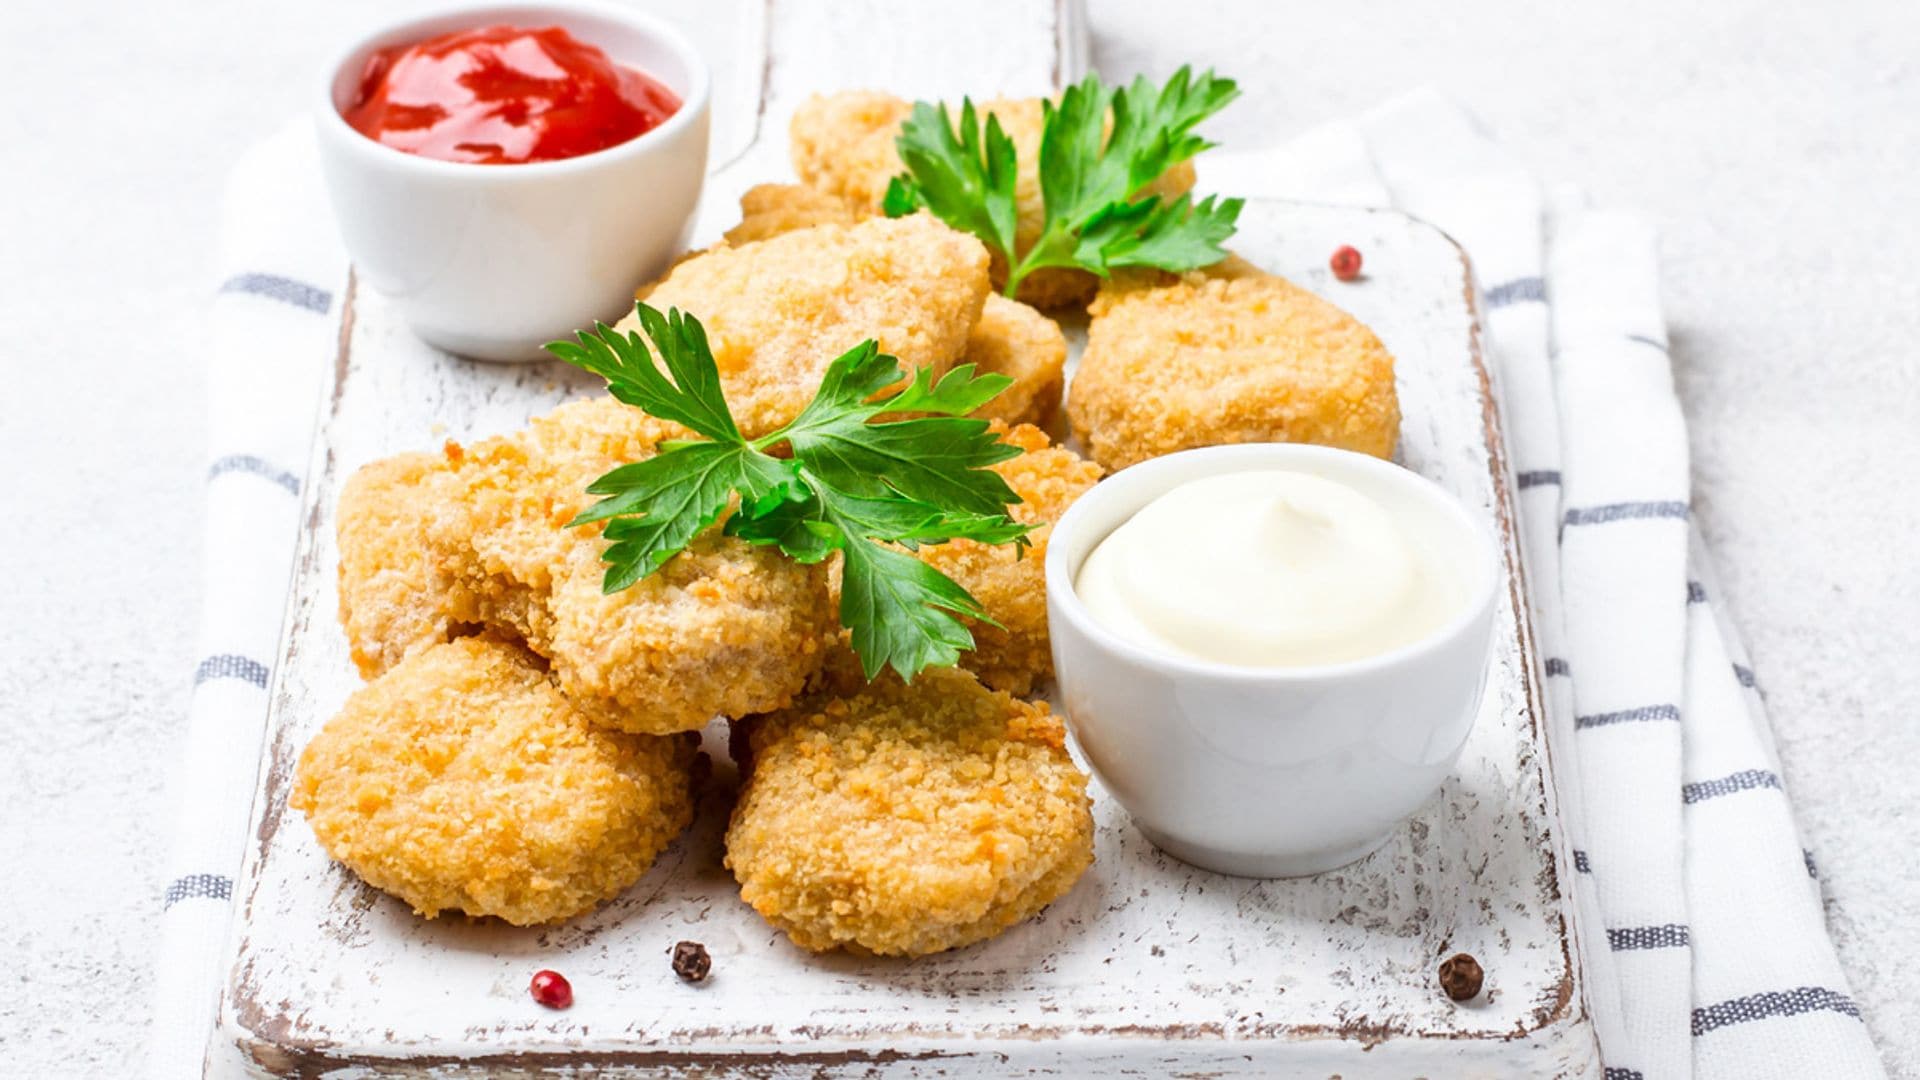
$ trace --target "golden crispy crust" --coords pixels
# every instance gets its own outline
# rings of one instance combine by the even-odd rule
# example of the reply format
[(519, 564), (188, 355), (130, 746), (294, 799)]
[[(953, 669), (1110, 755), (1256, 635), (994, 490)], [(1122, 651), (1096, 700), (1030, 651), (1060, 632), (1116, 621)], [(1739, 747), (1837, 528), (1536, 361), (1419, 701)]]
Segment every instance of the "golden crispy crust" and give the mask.
[(1102, 468), (1065, 448), (1054, 446), (1044, 432), (1027, 424), (1003, 431), (1003, 440), (1021, 447), (1025, 453), (995, 467), (1023, 501), (1010, 507), (1010, 514), (1020, 522), (1040, 526), (1030, 535), (1031, 545), (1022, 555), (1013, 545), (990, 545), (965, 539), (921, 548), (918, 557), (965, 587), (1000, 626), (970, 622), (976, 648), (962, 655), (960, 663), (993, 688), (1024, 696), (1053, 672), (1046, 612), (1044, 564), (1052, 526), (1068, 507), (1100, 479)]
[(975, 364), (980, 374), (995, 373), (1014, 379), (1011, 386), (972, 415), (1009, 424), (1048, 425), (1059, 407), (1063, 391), (1067, 341), (1058, 323), (1027, 305), (995, 294), (988, 297), (979, 321), (971, 329), (962, 362)]
[(1093, 825), (1084, 777), (1067, 754), (1063, 727), (1047, 709), (986, 689), (963, 671), (931, 668), (908, 686), (889, 675), (849, 697), (812, 696), (786, 710), (741, 722), (735, 743), (744, 751), (745, 781), (727, 833), (727, 864), (741, 884), (743, 899), (801, 946), (817, 952), (841, 947), (883, 955), (919, 955), (963, 946), (994, 936), (1065, 894), (1093, 860)]
[[(997, 294), (987, 295), (979, 320), (972, 325), (959, 362), (974, 364), (981, 373), (999, 373), (1014, 379), (1013, 385), (973, 415), (1013, 423), (1049, 424), (1057, 411), (1064, 387), (1063, 373), (1067, 350), (1065, 335), (1056, 322), (1027, 305)], [(852, 204), (835, 194), (804, 185), (763, 184), (750, 189), (741, 199), (743, 220), (725, 235), (729, 245), (749, 243), (824, 224), (849, 224), (858, 219)]]
[(691, 736), (661, 737), (608, 732), (592, 726), (573, 708), (524, 649), (488, 638), (466, 638), (420, 650), (353, 695), (303, 751), (288, 803), (306, 814), (323, 849), (369, 883), (400, 898), (429, 919), (446, 909), (526, 925), (564, 919), (588, 910), (634, 883), (692, 819), (691, 779), (698, 741)]
[(854, 90), (812, 97), (797, 109), (790, 123), (790, 157), (796, 173), (805, 184), (832, 193), (872, 213), (881, 207), (890, 178), (902, 169), (894, 142), (912, 107), (907, 100), (882, 92)]
[(1370, 329), (1339, 308), (1288, 281), (1232, 259), (1215, 270), (1185, 275), (1136, 275), (1111, 281), (1092, 304), (1088, 343), (1067, 398), (1071, 422), (1095, 460), (1112, 470), (1182, 449), (1228, 443), (1270, 441), (1311, 442), (1390, 458), (1396, 443), (1400, 417), (1392, 357)]
[[(795, 417), (816, 391), (827, 366), (838, 355), (870, 338), (909, 368), (928, 367), (943, 373), (959, 358), (988, 291), (986, 249), (975, 238), (948, 228), (925, 213), (898, 219), (871, 219), (855, 225), (821, 225), (736, 247), (721, 246), (684, 261), (647, 293), (647, 303), (662, 310), (675, 306), (698, 317), (704, 325), (734, 418), (749, 438), (766, 433)], [(637, 319), (630, 315), (620, 328), (636, 329)]]
[[(875, 214), (880, 210), (890, 179), (903, 170), (894, 143), (912, 107), (909, 101), (874, 91), (850, 91), (813, 97), (797, 109), (790, 126), (791, 160), (802, 181)], [(1023, 254), (1039, 236), (1045, 221), (1045, 208), (1039, 181), (1038, 158), (1044, 120), (1041, 98), (991, 100), (982, 104), (983, 111), (996, 117), (1015, 146), (1017, 163), (1015, 248)], [(1019, 300), (1046, 309), (1083, 303), (1094, 294), (1099, 279), (1083, 271), (1052, 267), (1033, 274), (1021, 283)], [(1195, 177), (1191, 164), (1183, 162), (1141, 189), (1141, 193), (1175, 197), (1192, 189)], [(996, 288), (1004, 285), (1007, 269), (996, 256), (993, 272)]]
[(866, 216), (845, 199), (834, 194), (802, 184), (761, 184), (749, 189), (741, 198), (742, 221), (723, 235), (728, 245), (739, 246), (817, 225), (852, 225)]
[(342, 487), (338, 507), (339, 565), (338, 569), (339, 613), (356, 667), (369, 678), (395, 665), (406, 656), (448, 638), (453, 619), (444, 587), (436, 583), (437, 567), (429, 549), (420, 540), (422, 502), (431, 502), (448, 476), (442, 456), (429, 453), (407, 453), (374, 462), (356, 471)]
[[(371, 516), (341, 517), (341, 548), (359, 553), (352, 573), (342, 572), (343, 610), (436, 612), (439, 638), (478, 625), (514, 636), (551, 662), (554, 679), (582, 713), (611, 728), (656, 734), (696, 729), (713, 717), (776, 709), (790, 701), (821, 663), (822, 642), (836, 621), (826, 587), (827, 568), (801, 566), (770, 549), (756, 548), (709, 530), (657, 573), (618, 593), (603, 596), (600, 529), (566, 529), (565, 524), (592, 501), (586, 484), (617, 464), (646, 458), (676, 429), (607, 397), (565, 405), (520, 431), (463, 448), (453, 443), (419, 489), (394, 491), (391, 500), (412, 514), (379, 530), (362, 527)], [(346, 622), (355, 654), (377, 661), (418, 648), (420, 637), (381, 637), (389, 625), (411, 630), (411, 622), (355, 617)], [(367, 568), (413, 566), (416, 559), (428, 563), (432, 572), (381, 576)]]

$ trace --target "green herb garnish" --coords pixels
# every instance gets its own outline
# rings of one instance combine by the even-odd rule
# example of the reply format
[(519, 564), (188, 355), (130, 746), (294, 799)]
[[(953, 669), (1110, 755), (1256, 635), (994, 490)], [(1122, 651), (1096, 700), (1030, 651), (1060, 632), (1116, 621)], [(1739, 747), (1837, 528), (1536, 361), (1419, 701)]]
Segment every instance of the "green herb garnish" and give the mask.
[[(953, 665), (974, 640), (959, 616), (993, 622), (961, 585), (901, 550), (960, 538), (1025, 546), (1030, 528), (1007, 517), (1006, 507), (1021, 500), (990, 466), (1020, 454), (969, 414), (1013, 381), (963, 364), (936, 381), (924, 368), (894, 396), (875, 398), (904, 379), (900, 363), (869, 339), (832, 361), (813, 400), (789, 424), (756, 439), (745, 438), (730, 413), (704, 330), (696, 318), (674, 309), (663, 314), (643, 303), (635, 305), (645, 336), (597, 324), (595, 330), (546, 347), (558, 357), (605, 378), (613, 397), (705, 437), (662, 443), (656, 456), (612, 469), (586, 489), (603, 498), (571, 521), (569, 527), (605, 520), (604, 591), (618, 592), (657, 570), (739, 499), (723, 530), (753, 544), (774, 545), (797, 561), (813, 565), (838, 550), (844, 557), (840, 615), (869, 680), (887, 665), (909, 680), (925, 667)], [(875, 422), (881, 412), (931, 415)], [(657, 367), (648, 340), (666, 367)], [(790, 457), (770, 452), (785, 445)]]
[(1005, 260), (1008, 271), (1004, 292), (1011, 298), (1026, 277), (1044, 267), (1077, 267), (1105, 277), (1116, 267), (1145, 267), (1182, 272), (1214, 264), (1226, 256), (1222, 243), (1233, 234), (1243, 199), (1207, 197), (1196, 204), (1186, 194), (1170, 202), (1133, 195), (1168, 169), (1212, 146), (1193, 129), (1239, 95), (1235, 83), (1207, 72), (1195, 79), (1184, 65), (1158, 90), (1142, 77), (1125, 87), (1108, 89), (1092, 74), (1065, 92), (1058, 104), (1045, 103), (1038, 172), (1046, 212), (1043, 231), (1024, 253), (1015, 251), (1016, 150), (995, 117), (989, 116), (983, 130), (971, 99), (964, 99), (957, 131), (945, 106), (916, 102), (895, 144), (907, 172), (892, 178), (884, 200), (884, 213), (895, 218), (926, 208), (947, 224), (977, 236)]

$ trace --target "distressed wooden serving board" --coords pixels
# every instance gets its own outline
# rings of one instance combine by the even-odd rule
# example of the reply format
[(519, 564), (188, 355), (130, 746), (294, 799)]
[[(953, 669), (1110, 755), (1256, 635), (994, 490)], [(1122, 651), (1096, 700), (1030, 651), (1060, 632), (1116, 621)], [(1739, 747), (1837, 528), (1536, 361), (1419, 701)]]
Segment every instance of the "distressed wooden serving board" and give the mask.
[[(1558, 885), (1567, 869), (1512, 525), (1511, 485), (1478, 341), (1471, 275), (1458, 249), (1436, 230), (1396, 214), (1255, 201), (1245, 211), (1235, 249), (1329, 297), (1373, 326), (1398, 359), (1403, 461), (1481, 509), (1504, 537), (1507, 575), (1488, 694), (1458, 768), (1441, 793), (1379, 852), (1343, 870), (1301, 881), (1250, 881), (1201, 872), (1156, 852), (1096, 787), (1097, 861), (1077, 887), (1038, 918), (974, 948), (907, 961), (804, 954), (745, 906), (721, 860), (731, 776), (723, 761), (692, 828), (635, 887), (597, 912), (562, 926), (534, 930), (454, 917), (425, 922), (330, 862), (284, 798), (299, 749), (358, 685), (335, 614), (334, 508), (340, 483), (359, 465), (386, 454), (497, 433), (598, 386), (561, 365), (493, 366), (451, 358), (416, 341), (377, 294), (351, 289), (307, 485), (308, 500), (254, 817), (255, 839), (237, 895), (231, 969), (214, 1056), (256, 1075), (336, 1078), (705, 1075), (769, 1077), (1001, 1075), (1028, 1071), (1063, 1076), (1598, 1077), (1571, 907)], [(870, 82), (913, 95), (1043, 92), (1077, 73), (1073, 9), (1005, 0), (968, 9), (999, 27), (991, 53), (973, 45), (953, 12), (916, 7), (910, 24), (860, 5), (755, 2), (733, 9), (766, 51), (750, 115), (734, 119), (740, 151), (716, 178), (711, 222), (725, 220), (733, 193), (755, 180), (783, 178), (785, 112), (809, 90)], [(1488, 971), (1483, 1001), (1456, 1006), (1436, 989), (1437, 962), (1457, 950), (1475, 954)], [(548, 1012), (529, 999), (526, 980), (543, 966), (566, 972), (577, 994), (570, 1011)], [(667, 954), (681, 938), (706, 943), (714, 977), (694, 987), (672, 975)], [(1325, 272), (1326, 253), (1344, 242), (1366, 251), (1368, 278), (1343, 286)], [(879, 48), (880, 72), (850, 62)]]

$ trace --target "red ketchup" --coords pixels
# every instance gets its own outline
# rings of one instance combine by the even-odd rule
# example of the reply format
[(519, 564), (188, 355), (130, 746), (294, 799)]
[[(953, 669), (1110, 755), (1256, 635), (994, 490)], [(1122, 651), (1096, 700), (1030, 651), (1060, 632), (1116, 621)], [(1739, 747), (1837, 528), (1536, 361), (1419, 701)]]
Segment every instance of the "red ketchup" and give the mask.
[(402, 151), (445, 161), (491, 164), (539, 162), (582, 156), (628, 141), (658, 126), (679, 109), (681, 101), (663, 85), (636, 69), (615, 63), (600, 48), (581, 42), (563, 29), (492, 26), (446, 34), (413, 44), (386, 48), (369, 58), (354, 100), (342, 113), (348, 123), (369, 138)]

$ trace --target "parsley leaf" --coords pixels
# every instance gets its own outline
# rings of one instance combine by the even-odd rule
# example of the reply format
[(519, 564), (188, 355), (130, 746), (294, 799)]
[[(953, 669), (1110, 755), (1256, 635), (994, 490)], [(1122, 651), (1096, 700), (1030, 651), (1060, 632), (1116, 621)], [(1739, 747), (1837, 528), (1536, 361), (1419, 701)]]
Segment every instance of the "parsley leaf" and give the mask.
[(996, 117), (988, 116), (983, 133), (973, 102), (964, 100), (957, 133), (946, 107), (916, 102), (897, 142), (898, 153), (910, 171), (891, 180), (882, 207), (889, 217), (904, 216), (924, 206), (950, 225), (976, 235), (989, 245), (1005, 253), (1012, 252), (1017, 219), (1015, 149)]
[(1183, 67), (1158, 89), (1141, 76), (1128, 86), (1109, 89), (1093, 74), (1064, 92), (1058, 103), (1046, 102), (1037, 168), (1045, 212), (1042, 230), (1025, 252), (1016, 250), (1013, 225), (1017, 218), (1014, 148), (991, 115), (982, 136), (972, 101), (964, 100), (957, 135), (946, 108), (917, 102), (895, 144), (907, 171), (892, 180), (882, 208), (891, 217), (926, 209), (949, 225), (976, 235), (1009, 266), (1004, 293), (1015, 297), (1021, 282), (1036, 270), (1051, 267), (1080, 268), (1104, 277), (1119, 266), (1184, 271), (1210, 265), (1225, 257), (1224, 241), (1233, 234), (1243, 200), (1134, 197), (1145, 185), (1211, 146), (1194, 128), (1239, 95), (1234, 81)]
[(852, 632), (852, 643), (869, 680), (887, 665), (909, 678), (927, 666), (952, 666), (961, 653), (974, 647), (972, 635), (955, 615), (986, 619), (977, 602), (956, 583), (914, 556), (864, 541), (847, 546), (844, 555), (840, 619)]
[(702, 326), (694, 319), (674, 309), (664, 316), (647, 305), (637, 303), (638, 317), (647, 336), (659, 350), (672, 381), (660, 372), (639, 333), (631, 330), (624, 335), (600, 322), (592, 333), (578, 332), (576, 342), (554, 342), (546, 347), (561, 359), (607, 379), (611, 395), (658, 418), (681, 424), (713, 440), (738, 443), (743, 440), (723, 398), (717, 369)]
[(707, 437), (663, 442), (656, 456), (609, 470), (586, 489), (601, 498), (568, 525), (606, 521), (604, 591), (620, 591), (654, 572), (727, 513), (725, 533), (813, 565), (840, 551), (844, 560), (840, 614), (869, 679), (889, 665), (909, 680), (927, 665), (952, 665), (974, 642), (961, 618), (992, 621), (963, 587), (899, 549), (963, 539), (1025, 546), (1030, 528), (1007, 517), (1006, 507), (1020, 499), (990, 467), (1021, 452), (993, 434), (987, 422), (965, 416), (1003, 390), (1011, 380), (962, 365), (937, 380), (925, 369), (905, 381), (899, 361), (866, 340), (830, 363), (817, 394), (791, 423), (759, 439), (746, 440), (730, 415), (703, 327), (689, 314), (636, 305), (645, 337), (604, 326), (548, 347), (560, 358), (605, 377), (614, 397)]

